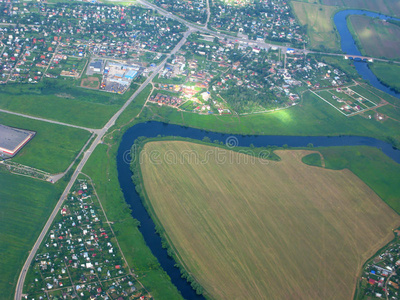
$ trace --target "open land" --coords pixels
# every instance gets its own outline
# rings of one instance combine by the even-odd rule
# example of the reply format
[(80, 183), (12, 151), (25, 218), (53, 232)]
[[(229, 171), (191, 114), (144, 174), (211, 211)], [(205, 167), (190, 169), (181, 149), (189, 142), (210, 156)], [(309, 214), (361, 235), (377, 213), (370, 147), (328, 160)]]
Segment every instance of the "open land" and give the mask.
[(378, 62), (374, 62), (374, 63), (369, 65), (370, 68), (373, 72), (378, 78), (378, 79), (386, 85), (390, 87), (399, 91), (400, 91), (400, 84), (398, 80), (398, 79), (400, 75), (400, 66), (392, 64), (382, 63)]
[(17, 127), (37, 132), (35, 136), (13, 159), (14, 162), (26, 165), (52, 173), (57, 173), (65, 171), (65, 170), (79, 152), (90, 136), (89, 132), (79, 129), (44, 122), (4, 113), (0, 113), (0, 117), (1, 123), (8, 126)]
[(352, 26), (348, 27), (353, 31), (357, 44), (361, 46), (361, 52), (373, 57), (382, 57), (392, 59), (400, 57), (398, 50), (400, 46), (400, 27), (385, 21), (361, 15), (353, 15), (349, 17), (348, 22)]
[(334, 50), (340, 50), (339, 40), (334, 30), (333, 16), (337, 9), (337, 8), (329, 6), (311, 3), (292, 1), (292, 5), (296, 14), (302, 25), (307, 25), (308, 34), (310, 38), (311, 47), (319, 50), (323, 49)]
[(47, 79), (40, 83), (35, 85), (12, 85), (1, 86), (0, 91), (0, 108), (8, 110), (72, 124), (94, 128), (98, 128), (104, 125), (107, 119), (111, 117), (130, 96), (129, 91), (124, 95), (110, 95), (103, 92), (80, 88), (75, 85), (74, 81), (70, 80), (64, 82), (51, 79)]
[(49, 207), (53, 207), (61, 193), (60, 184), (55, 185), (30, 178), (11, 174), (0, 168), (0, 225), (2, 229), (0, 235), (0, 252), (3, 258), (0, 263), (0, 281), (1, 299), (11, 299), (14, 292), (20, 270), (39, 233), (47, 219), (50, 213)]
[(255, 299), (267, 294), (277, 299), (285, 299), (293, 297), (300, 299), (333, 298), (348, 299), (352, 296), (358, 273), (364, 261), (394, 237), (391, 230), (400, 224), (400, 218), (365, 184), (349, 170), (336, 171), (307, 166), (301, 162), (301, 157), (311, 152), (303, 151), (276, 151), (283, 161), (273, 162), (242, 163), (247, 156), (229, 151), (225, 154), (235, 163), (218, 164), (212, 153), (208, 164), (188, 163), (187, 159), (178, 164), (151, 163), (144, 153), (157, 150), (162, 158), (167, 151), (179, 154), (186, 150), (199, 155), (201, 161), (207, 151), (214, 149), (206, 146), (184, 142), (152, 142), (144, 145), (142, 173), (146, 191), (157, 218), (164, 228), (172, 245), (188, 270), (212, 297), (217, 299), (250, 298)]
[(343, 7), (357, 9), (361, 9), (373, 11), (392, 16), (400, 16), (400, 3), (397, 1), (373, 0), (322, 0), (323, 4), (327, 5), (336, 6), (343, 8)]

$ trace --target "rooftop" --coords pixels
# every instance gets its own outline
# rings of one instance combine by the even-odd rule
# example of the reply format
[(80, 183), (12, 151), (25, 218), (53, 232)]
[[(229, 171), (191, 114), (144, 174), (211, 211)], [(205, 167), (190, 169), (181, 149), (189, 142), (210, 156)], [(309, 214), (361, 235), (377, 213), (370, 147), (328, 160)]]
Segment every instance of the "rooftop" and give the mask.
[(0, 155), (13, 156), (31, 139), (32, 139), (36, 132), (11, 127), (0, 124)]

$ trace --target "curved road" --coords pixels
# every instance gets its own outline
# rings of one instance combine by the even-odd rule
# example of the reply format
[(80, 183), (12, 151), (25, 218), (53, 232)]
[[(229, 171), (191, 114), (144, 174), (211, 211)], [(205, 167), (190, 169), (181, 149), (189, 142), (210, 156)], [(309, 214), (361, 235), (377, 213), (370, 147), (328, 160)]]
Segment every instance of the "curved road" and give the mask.
[(104, 135), (108, 130), (108, 129), (114, 125), (116, 120), (135, 98), (153, 79), (164, 66), (168, 58), (179, 50), (186, 41), (187, 37), (191, 34), (192, 30), (189, 30), (183, 34), (184, 36), (167, 57), (158, 65), (154, 71), (139, 88), (112, 117), (103, 128), (97, 131), (97, 136), (87, 151), (85, 151), (82, 159), (78, 165), (65, 189), (46, 223), (27, 258), (19, 276), (14, 299), (18, 300), (22, 299), (22, 295), (25, 278), (30, 265), (34, 258), (38, 249), (51, 225), (53, 222), (64, 201), (82, 169), (97, 146), (101, 141)]

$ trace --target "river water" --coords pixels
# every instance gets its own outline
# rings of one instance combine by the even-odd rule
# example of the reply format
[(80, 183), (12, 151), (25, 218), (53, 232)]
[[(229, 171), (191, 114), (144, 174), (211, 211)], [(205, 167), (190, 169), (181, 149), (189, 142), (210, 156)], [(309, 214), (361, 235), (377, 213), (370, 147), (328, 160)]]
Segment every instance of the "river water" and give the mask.
[[(124, 135), (118, 150), (117, 159), (117, 165), (119, 182), (126, 201), (132, 209), (132, 216), (141, 222), (140, 230), (147, 244), (160, 263), (162, 267), (169, 275), (173, 284), (177, 287), (185, 299), (204, 299), (204, 296), (198, 296), (187, 282), (181, 278), (179, 269), (174, 266), (175, 262), (167, 255), (167, 250), (162, 248), (161, 239), (155, 232), (155, 225), (144, 207), (131, 179), (132, 174), (129, 163), (129, 152), (134, 141), (140, 136), (153, 137), (160, 135), (186, 137), (200, 140), (208, 136), (212, 141), (217, 140), (224, 142), (228, 139), (234, 139), (239, 146), (248, 146), (252, 143), (255, 147), (272, 145), (281, 146), (286, 145), (293, 147), (304, 147), (311, 143), (316, 147), (325, 146), (339, 146), (362, 145), (371, 146), (380, 149), (387, 155), (400, 164), (400, 151), (395, 149), (389, 144), (382, 141), (367, 137), (349, 136), (323, 137), (313, 136), (251, 136), (233, 135), (204, 131), (202, 130), (157, 122), (148, 122), (135, 125), (128, 130)], [(347, 54), (360, 55), (346, 24), (346, 16), (353, 14), (365, 14), (372, 17), (389, 18), (382, 15), (359, 10), (345, 10), (336, 14), (334, 20), (341, 37), (342, 50)], [(400, 94), (393, 91), (381, 84), (369, 68), (367, 63), (354, 61), (355, 66), (360, 75), (365, 79), (370, 81), (373, 86), (399, 98)]]
[[(345, 10), (339, 12), (335, 14), (334, 18), (334, 22), (337, 29), (339, 33), (341, 40), (341, 48), (343, 52), (347, 54), (358, 55), (362, 55), (357, 47), (355, 42), (347, 26), (346, 18), (350, 15), (365, 15), (374, 18), (378, 18), (383, 20), (387, 20), (391, 19), (400, 21), (400, 19), (389, 17), (385, 15), (380, 14), (367, 11), (359, 10)], [(358, 61), (354, 61), (355, 68), (362, 78), (369, 81), (372, 86), (400, 99), (400, 93), (395, 92), (395, 91), (381, 83), (371, 70), (366, 62)], [(399, 49), (393, 50), (395, 51)]]
[(155, 232), (155, 225), (144, 207), (131, 179), (132, 174), (130, 169), (129, 160), (129, 152), (134, 141), (140, 136), (153, 137), (160, 135), (186, 137), (200, 140), (207, 136), (212, 140), (218, 140), (225, 143), (228, 139), (237, 141), (237, 145), (242, 146), (249, 146), (252, 144), (257, 147), (271, 145), (282, 146), (286, 144), (293, 147), (304, 147), (311, 143), (316, 147), (325, 146), (363, 145), (375, 147), (381, 149), (387, 155), (399, 163), (400, 163), (400, 151), (395, 149), (389, 144), (373, 138), (353, 136), (338, 136), (334, 137), (316, 136), (251, 136), (233, 135), (204, 131), (202, 130), (157, 122), (147, 122), (138, 124), (130, 128), (124, 135), (118, 150), (117, 159), (118, 174), (120, 185), (126, 201), (131, 206), (132, 212), (132, 216), (140, 221), (141, 225), (139, 228), (147, 244), (160, 263), (162, 267), (168, 274), (175, 285), (181, 292), (185, 299), (205, 299), (201, 296), (196, 295), (188, 283), (180, 277), (180, 270), (174, 267), (174, 261), (167, 255), (167, 251), (161, 247), (161, 239)]

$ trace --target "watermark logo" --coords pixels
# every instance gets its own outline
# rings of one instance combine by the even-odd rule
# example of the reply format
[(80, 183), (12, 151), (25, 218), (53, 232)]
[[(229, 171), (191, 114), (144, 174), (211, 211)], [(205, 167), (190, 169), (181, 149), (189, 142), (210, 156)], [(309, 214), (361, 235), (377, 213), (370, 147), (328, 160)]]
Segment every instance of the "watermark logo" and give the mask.
[(237, 138), (234, 136), (229, 136), (225, 141), (225, 145), (229, 148), (231, 149), (239, 146), (239, 142)]
[(226, 149), (218, 147), (211, 147), (205, 151), (199, 151), (196, 149), (183, 149), (185, 150), (169, 149), (164, 151), (143, 149), (138, 153), (136, 144), (131, 149), (124, 152), (122, 156), (123, 162), (129, 164), (138, 161), (140, 165), (146, 162), (156, 165), (160, 165), (164, 164), (169, 165), (181, 165), (185, 164), (196, 165), (215, 164), (213, 165), (234, 164), (253, 164), (260, 163), (265, 165), (269, 163), (270, 151), (250, 148), (237, 150), (235, 148), (239, 147), (239, 142), (237, 137), (233, 136), (226, 137), (225, 143)]

